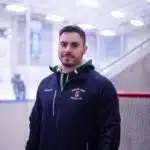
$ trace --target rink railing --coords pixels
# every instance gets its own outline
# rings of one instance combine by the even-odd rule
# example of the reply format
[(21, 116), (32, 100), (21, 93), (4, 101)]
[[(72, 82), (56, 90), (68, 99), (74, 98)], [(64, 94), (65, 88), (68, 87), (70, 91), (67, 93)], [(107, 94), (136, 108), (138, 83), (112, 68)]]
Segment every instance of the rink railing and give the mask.
[(150, 150), (150, 93), (146, 92), (118, 92), (120, 108), (121, 120), (121, 137), (120, 150)]

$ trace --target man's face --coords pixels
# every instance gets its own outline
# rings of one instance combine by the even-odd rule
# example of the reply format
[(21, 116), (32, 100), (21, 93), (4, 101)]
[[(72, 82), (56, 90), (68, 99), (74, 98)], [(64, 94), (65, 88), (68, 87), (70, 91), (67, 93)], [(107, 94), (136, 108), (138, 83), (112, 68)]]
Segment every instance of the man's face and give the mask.
[(78, 33), (74, 32), (64, 32), (59, 38), (59, 51), (58, 49), (59, 58), (63, 66), (68, 67), (74, 67), (80, 63), (82, 59), (83, 55), (86, 51), (87, 48), (85, 47), (82, 39)]

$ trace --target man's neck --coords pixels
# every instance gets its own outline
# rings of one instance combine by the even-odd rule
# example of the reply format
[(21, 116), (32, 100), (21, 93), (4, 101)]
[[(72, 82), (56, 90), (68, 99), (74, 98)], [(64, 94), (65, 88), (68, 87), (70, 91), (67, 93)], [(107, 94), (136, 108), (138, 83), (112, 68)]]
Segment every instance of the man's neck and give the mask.
[(62, 65), (61, 69), (63, 73), (68, 73), (72, 72), (82, 64), (80, 62), (78, 65), (71, 67), (66, 67)]
[(63, 73), (68, 73), (72, 72), (77, 68), (75, 67), (66, 67), (62, 65), (61, 69)]

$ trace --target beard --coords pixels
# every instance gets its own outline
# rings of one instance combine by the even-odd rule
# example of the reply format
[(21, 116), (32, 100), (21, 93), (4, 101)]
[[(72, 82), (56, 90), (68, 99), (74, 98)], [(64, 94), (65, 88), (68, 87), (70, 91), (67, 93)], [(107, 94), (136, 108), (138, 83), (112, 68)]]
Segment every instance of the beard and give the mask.
[(78, 65), (79, 64), (81, 60), (76, 60), (78, 59), (73, 60), (65, 59), (66, 60), (62, 60), (62, 65), (68, 68), (74, 67)]
[[(71, 56), (67, 55), (69, 56), (65, 56), (61, 58), (61, 62), (64, 67), (69, 68), (75, 67), (81, 63), (82, 57), (82, 56), (76, 58), (76, 57)], [(66, 57), (66, 58), (65, 59), (65, 57)]]
[(67, 68), (71, 68), (76, 66), (75, 65), (67, 63), (62, 63), (63, 66)]

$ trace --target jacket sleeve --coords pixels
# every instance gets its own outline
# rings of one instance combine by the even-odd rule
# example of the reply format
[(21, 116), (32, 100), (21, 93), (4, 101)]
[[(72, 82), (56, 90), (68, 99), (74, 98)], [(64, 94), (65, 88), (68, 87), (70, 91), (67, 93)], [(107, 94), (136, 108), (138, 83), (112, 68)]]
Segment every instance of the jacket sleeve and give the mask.
[(41, 105), (39, 93), (39, 91), (37, 91), (37, 93), (36, 100), (31, 112), (29, 119), (30, 122), (29, 125), (30, 130), (28, 139), (26, 145), (25, 150), (38, 150), (39, 146), (40, 132), (41, 115), (42, 114)]
[(106, 82), (103, 89), (102, 89), (98, 99), (97, 100), (98, 103), (96, 107), (97, 107), (96, 111), (97, 113), (97, 117), (96, 117), (99, 135), (98, 133), (98, 150), (117, 150), (119, 149), (120, 139), (120, 124), (121, 122), (119, 108), (119, 102), (116, 90), (112, 83), (108, 80), (106, 80)]

